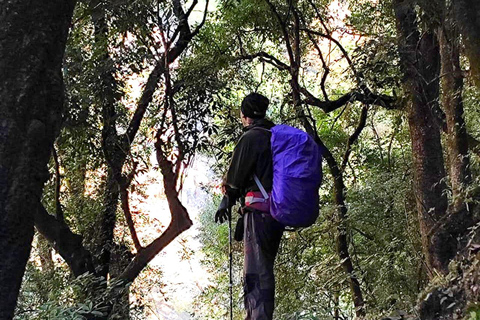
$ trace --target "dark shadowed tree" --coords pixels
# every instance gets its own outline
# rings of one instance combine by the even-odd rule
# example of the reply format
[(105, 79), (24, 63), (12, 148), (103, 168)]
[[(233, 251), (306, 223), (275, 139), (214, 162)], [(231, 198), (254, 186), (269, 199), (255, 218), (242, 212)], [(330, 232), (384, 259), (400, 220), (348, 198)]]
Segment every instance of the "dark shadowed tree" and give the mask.
[(454, 0), (452, 3), (456, 24), (458, 24), (460, 31), (463, 37), (465, 49), (465, 53), (469, 60), (471, 74), (476, 86), (480, 88), (480, 2), (473, 0)]
[(0, 261), (0, 319), (11, 319), (13, 314), (26, 263), (29, 256), (33, 234), (33, 218), (40, 201), (43, 185), (48, 177), (47, 165), (54, 141), (60, 130), (64, 105), (64, 92), (62, 64), (71, 19), (76, 0), (66, 1), (37, 1), (33, 2), (15, 1), (5, 1), (0, 4), (0, 28), (2, 35), (0, 42), (0, 72), (2, 79), (0, 86), (0, 243), (2, 254)]

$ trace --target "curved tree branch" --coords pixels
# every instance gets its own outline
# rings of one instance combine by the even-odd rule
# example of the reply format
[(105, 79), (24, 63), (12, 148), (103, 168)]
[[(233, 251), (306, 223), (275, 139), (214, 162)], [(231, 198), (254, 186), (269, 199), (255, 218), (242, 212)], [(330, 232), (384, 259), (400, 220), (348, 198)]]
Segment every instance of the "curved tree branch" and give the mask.
[(43, 235), (68, 264), (75, 277), (88, 272), (95, 274), (95, 270), (93, 265), (91, 253), (82, 245), (83, 237), (73, 233), (65, 222), (65, 221), (58, 219), (48, 213), (42, 204), (39, 202), (34, 214), (34, 223), (37, 231)]
[(162, 250), (181, 233), (190, 228), (193, 223), (190, 219), (187, 211), (178, 198), (178, 193), (176, 189), (177, 182), (175, 174), (173, 170), (174, 165), (167, 159), (163, 153), (161, 146), (162, 141), (158, 135), (157, 140), (155, 145), (156, 149), (157, 160), (163, 176), (164, 187), (171, 214), (171, 222), (165, 231), (149, 245), (137, 253), (135, 257), (123, 273), (119, 277), (119, 279), (129, 282), (133, 281), (147, 264)]
[(350, 288), (352, 294), (356, 315), (360, 320), (365, 316), (365, 304), (360, 284), (355, 271), (352, 260), (349, 253), (349, 245), (347, 230), (347, 208), (345, 202), (345, 188), (342, 171), (340, 169), (336, 160), (331, 152), (324, 144), (316, 133), (315, 130), (308, 120), (303, 114), (303, 112), (299, 112), (302, 119), (305, 130), (312, 136), (320, 147), (323, 155), (330, 169), (330, 171), (334, 179), (334, 200), (337, 207), (338, 218), (337, 223), (337, 241), (336, 250), (345, 273), (348, 275)]
[(122, 176), (119, 183), (121, 203), (130, 233), (135, 247), (138, 253), (142, 248), (142, 247), (135, 229), (134, 223), (130, 209), (129, 198), (129, 194), (128, 189), (130, 186), (136, 171), (137, 164), (139, 163), (135, 162), (134, 167), (128, 176)]
[(200, 23), (195, 29), (192, 33), (192, 36), (194, 36), (198, 34), (200, 30), (203, 26), (205, 24), (208, 11), (209, 0), (206, 0), (204, 12), (202, 20)]
[[(331, 112), (340, 108), (350, 101), (358, 101), (367, 104), (380, 106), (390, 110), (399, 108), (395, 103), (396, 99), (390, 96), (382, 94), (374, 94), (368, 88), (364, 87), (362, 89), (368, 93), (357, 92), (359, 91), (353, 91), (345, 94), (336, 100), (329, 101), (331, 100), (324, 101), (316, 97), (305, 88), (298, 85), (298, 89), (306, 98), (302, 101), (309, 105), (319, 107), (326, 113)], [(271, 55), (265, 52), (258, 52), (253, 54), (240, 56), (235, 58), (237, 60), (252, 60), (259, 57), (261, 60), (274, 66), (281, 71), (293, 69), (288, 65)]]
[(361, 77), (358, 73), (354, 64), (350, 58), (347, 52), (341, 43), (336, 39), (329, 34), (322, 33), (317, 31), (305, 28), (304, 28), (300, 30), (307, 32), (307, 34), (320, 36), (329, 40), (336, 44), (337, 46), (341, 51), (343, 55), (347, 61), (356, 79), (359, 84), (363, 82), (362, 81)]
[(377, 105), (383, 107), (387, 109), (396, 109), (395, 100), (394, 98), (386, 95), (379, 95), (371, 93), (367, 95), (368, 94), (361, 93), (357, 91), (353, 91), (345, 94), (336, 100), (328, 101), (323, 101), (317, 98), (312, 94), (305, 89), (301, 88), (302, 92), (307, 98), (303, 101), (310, 105), (319, 107), (326, 113), (331, 112), (343, 106), (347, 103), (353, 101), (357, 101), (361, 102), (365, 104), (373, 105)]
[(291, 67), (295, 66), (295, 56), (292, 47), (289, 34), (287, 28), (286, 24), (277, 10), (274, 4), (269, 0), (265, 0), (265, 1), (268, 5), (273, 13), (277, 19), (280, 25), (284, 38), (287, 51), (290, 61), (290, 65)]
[(253, 60), (256, 58), (260, 58), (261, 61), (264, 62), (268, 63), (280, 70), (290, 70), (290, 66), (281, 61), (272, 55), (262, 51), (253, 54), (247, 55), (246, 54), (235, 58), (235, 60)]
[(364, 106), (362, 109), (360, 119), (357, 127), (353, 134), (349, 137), (346, 150), (344, 156), (341, 166), (341, 171), (344, 172), (349, 159), (349, 157), (351, 153), (351, 146), (354, 144), (365, 127), (367, 118), (368, 111), (368, 107)]

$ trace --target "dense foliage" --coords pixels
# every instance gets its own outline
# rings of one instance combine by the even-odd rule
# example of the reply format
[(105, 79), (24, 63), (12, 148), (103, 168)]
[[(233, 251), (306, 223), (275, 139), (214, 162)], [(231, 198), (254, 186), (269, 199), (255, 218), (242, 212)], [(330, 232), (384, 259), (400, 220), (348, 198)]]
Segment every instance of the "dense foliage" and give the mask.
[[(276, 264), (276, 319), (375, 319), (400, 311), (425, 318), (417, 307), (419, 299), (440, 282), (443, 286), (451, 256), (441, 260), (430, 246), (446, 243), (434, 237), (437, 229), (448, 234), (450, 242), (461, 248), (463, 237), (475, 238), (473, 224), (478, 218), (479, 187), (480, 89), (467, 71), (480, 67), (459, 48), (461, 91), (453, 93), (463, 101), (453, 106), (465, 121), (469, 150), (457, 154), (450, 138), (457, 135), (448, 122), (447, 85), (426, 103), (435, 122), (415, 123), (415, 97), (409, 90), (411, 81), (402, 52), (402, 26), (397, 17), (402, 1), (256, 0), (205, 2), (163, 1), (88, 1), (77, 2), (65, 54), (63, 72), (66, 88), (66, 108), (60, 133), (54, 144), (49, 167), (50, 177), (43, 191), (42, 205), (70, 236), (81, 237), (75, 248), (89, 252), (80, 276), (57, 244), (38, 228), (19, 297), (15, 319), (143, 319), (155, 313), (150, 291), (161, 292), (165, 281), (161, 268), (146, 265), (192, 223), (179, 196), (186, 176), (197, 174), (188, 170), (199, 153), (215, 162), (212, 170), (218, 179), (205, 187), (212, 196), (196, 221), (203, 265), (211, 280), (184, 311), (194, 319), (225, 319), (228, 312), (228, 227), (212, 223), (218, 200), (218, 185), (241, 130), (238, 116), (241, 99), (250, 92), (261, 92), (271, 100), (267, 116), (277, 123), (286, 123), (306, 130), (321, 142), (325, 151), (324, 181), (320, 191), (321, 214), (313, 227), (285, 232)], [(420, 126), (434, 127), (441, 137), (440, 159), (446, 158), (447, 173), (429, 189), (443, 186), (438, 195), (449, 207), (426, 233), (422, 222), (441, 211), (434, 206), (423, 209), (417, 157), (421, 156), (412, 135)], [(421, 0), (412, 9), (416, 31), (426, 36), (449, 26), (446, 12), (437, 12)], [(234, 319), (243, 319), (242, 278), (242, 244), (234, 243)], [(163, 183), (156, 196), (165, 200), (158, 210), (172, 213), (160, 219), (143, 204), (153, 200), (150, 187)], [(463, 188), (456, 186), (455, 157), (469, 160)], [(438, 60), (438, 67), (428, 71), (437, 76), (425, 86), (440, 85), (440, 63), (445, 69), (445, 60)], [(165, 243), (161, 237), (171, 231), (174, 220), (181, 226)], [(462, 218), (467, 210), (469, 219), (463, 224), (451, 219), (452, 213)], [(459, 227), (454, 232), (440, 224), (445, 221)], [(467, 301), (473, 315), (477, 301)], [(423, 80), (421, 70), (414, 78)]]

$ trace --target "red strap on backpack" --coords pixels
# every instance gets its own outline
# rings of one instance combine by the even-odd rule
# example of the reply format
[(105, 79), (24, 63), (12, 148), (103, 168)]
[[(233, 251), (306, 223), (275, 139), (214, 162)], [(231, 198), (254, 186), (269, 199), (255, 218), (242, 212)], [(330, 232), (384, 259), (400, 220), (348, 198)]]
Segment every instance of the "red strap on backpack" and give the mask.
[(246, 194), (245, 199), (245, 205), (250, 208), (263, 212), (268, 213), (270, 210), (270, 197), (267, 199), (264, 198), (262, 192), (258, 191), (251, 191)]

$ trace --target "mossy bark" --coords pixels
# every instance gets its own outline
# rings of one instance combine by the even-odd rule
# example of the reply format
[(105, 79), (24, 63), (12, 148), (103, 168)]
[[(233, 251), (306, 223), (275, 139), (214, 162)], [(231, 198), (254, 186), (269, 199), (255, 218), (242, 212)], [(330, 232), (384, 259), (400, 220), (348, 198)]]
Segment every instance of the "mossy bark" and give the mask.
[(438, 44), (432, 31), (424, 33), (421, 38), (416, 23), (417, 19), (416, 12), (411, 2), (402, 0), (394, 0), (394, 6), (397, 24), (399, 49), (402, 70), (404, 74), (403, 83), (408, 100), (407, 110), (412, 146), (414, 177), (414, 185), (422, 239), (422, 245), (428, 268), (428, 273), (432, 278), (435, 269), (443, 272), (447, 272), (445, 260), (441, 253), (435, 248), (440, 243), (432, 243), (431, 238), (437, 223), (446, 216), (448, 205), (448, 200), (445, 193), (446, 187), (445, 179), (446, 175), (443, 157), (440, 129), (435, 119), (434, 108), (439, 96), (439, 84), (440, 60)]

